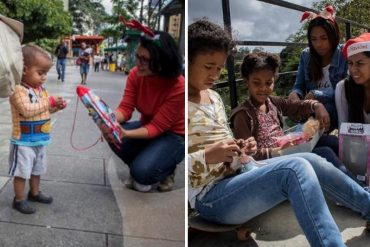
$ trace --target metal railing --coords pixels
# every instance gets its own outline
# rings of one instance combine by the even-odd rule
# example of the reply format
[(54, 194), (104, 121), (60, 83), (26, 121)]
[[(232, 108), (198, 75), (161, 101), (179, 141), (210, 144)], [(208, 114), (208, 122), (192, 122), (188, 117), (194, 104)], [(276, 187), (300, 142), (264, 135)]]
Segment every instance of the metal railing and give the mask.
[[(237, 83), (241, 82), (241, 79), (236, 80), (235, 75), (234, 57), (232, 53), (228, 58), (226, 65), (228, 73), (228, 80), (224, 82), (217, 83), (214, 88), (218, 89), (223, 88), (228, 86), (230, 90), (230, 104), (231, 108), (235, 108), (237, 105), (237, 101), (238, 97), (237, 92)], [(289, 42), (282, 42), (260, 41), (238, 41), (238, 40), (234, 42), (240, 46), (307, 46), (307, 43)], [(316, 10), (281, 0), (256, 0), (262, 2), (274, 5), (293, 10), (301, 11), (302, 12), (306, 11), (310, 11), (318, 13)], [(229, 0), (222, 0), (222, 8), (224, 25), (224, 29), (232, 36), (231, 27), (230, 2)], [(351, 26), (353, 26), (370, 30), (370, 27), (361, 24), (338, 16), (336, 16), (335, 20), (339, 23), (345, 23), (345, 36), (347, 40), (351, 38)], [(296, 73), (296, 71), (292, 71), (290, 72), (283, 72), (286, 73)]]

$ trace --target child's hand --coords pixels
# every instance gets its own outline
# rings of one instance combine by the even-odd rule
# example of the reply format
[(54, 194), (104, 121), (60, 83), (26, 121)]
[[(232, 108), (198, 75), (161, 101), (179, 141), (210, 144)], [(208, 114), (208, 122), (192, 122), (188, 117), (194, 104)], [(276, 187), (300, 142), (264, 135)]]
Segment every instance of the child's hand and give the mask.
[(330, 127), (330, 116), (323, 104), (319, 103), (315, 103), (315, 116), (320, 123), (321, 130), (322, 129), (323, 129), (327, 131)]
[(232, 162), (233, 160), (233, 156), (238, 156), (238, 153), (240, 153), (240, 149), (233, 139), (228, 139), (230, 140), (221, 141), (216, 143), (209, 147), (205, 149), (205, 159), (207, 164), (214, 164), (222, 162)]
[(58, 96), (56, 97), (55, 98), (55, 104), (56, 108), (60, 110), (65, 108), (67, 104), (65, 100), (62, 97)]
[(249, 139), (244, 140), (244, 144), (245, 146), (244, 150), (246, 154), (252, 156), (256, 154), (257, 150), (257, 143), (254, 137), (253, 136), (251, 137), (247, 138)]

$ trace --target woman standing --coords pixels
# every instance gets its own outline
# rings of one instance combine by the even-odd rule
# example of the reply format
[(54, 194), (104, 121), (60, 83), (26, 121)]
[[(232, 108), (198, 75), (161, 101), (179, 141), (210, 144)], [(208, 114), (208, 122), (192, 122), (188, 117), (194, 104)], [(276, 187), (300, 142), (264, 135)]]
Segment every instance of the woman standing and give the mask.
[(81, 80), (81, 84), (86, 84), (87, 75), (89, 71), (90, 61), (90, 55), (91, 55), (88, 51), (86, 43), (82, 42), (84, 43), (81, 43), (81, 47), (79, 52), (79, 56), (78, 58), (80, 61), (80, 65), (79, 63), (80, 68)]

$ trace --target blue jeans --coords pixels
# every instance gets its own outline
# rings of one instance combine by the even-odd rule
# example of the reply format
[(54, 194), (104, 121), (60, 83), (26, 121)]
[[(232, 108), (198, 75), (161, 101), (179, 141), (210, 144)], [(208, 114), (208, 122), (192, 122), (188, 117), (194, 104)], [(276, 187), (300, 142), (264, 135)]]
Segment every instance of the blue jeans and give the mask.
[(264, 160), (268, 164), (259, 168), (224, 179), (216, 183), (204, 197), (197, 200), (195, 207), (202, 217), (213, 222), (228, 224), (241, 224), (267, 211), (287, 199), (289, 200), (299, 223), (311, 246), (345, 246), (342, 240), (340, 232), (334, 221), (323, 196), (323, 191), (334, 199), (357, 212), (360, 212), (365, 219), (370, 219), (370, 194), (348, 177), (324, 159), (312, 153), (300, 153)]
[[(168, 176), (174, 172), (176, 165), (184, 159), (185, 149), (184, 136), (170, 132), (166, 132), (161, 135), (152, 139), (138, 139), (124, 138), (119, 150), (114, 145), (110, 144), (111, 149), (130, 167), (130, 173), (134, 180), (140, 183), (140, 184), (149, 185), (162, 181)], [(142, 124), (138, 121), (123, 123), (122, 127), (127, 130), (140, 128)]]
[(336, 167), (351, 178), (352, 179), (358, 183), (360, 183), (352, 173), (348, 170), (343, 162), (339, 159), (338, 154), (339, 146), (339, 142), (337, 137), (332, 135), (323, 135), (319, 140), (312, 152), (324, 158), (325, 158)]
[(61, 58), (58, 58), (57, 61), (56, 68), (58, 76), (59, 78), (60, 76), (60, 78), (64, 83), (65, 75), (66, 63), (66, 59), (64, 58), (65, 59)]

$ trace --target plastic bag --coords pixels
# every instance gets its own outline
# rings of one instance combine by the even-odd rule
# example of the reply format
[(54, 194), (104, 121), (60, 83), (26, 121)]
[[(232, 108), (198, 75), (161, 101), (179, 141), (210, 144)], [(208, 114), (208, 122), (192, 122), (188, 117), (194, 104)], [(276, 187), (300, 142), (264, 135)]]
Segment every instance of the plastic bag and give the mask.
[(76, 61), (76, 65), (79, 66), (82, 64), (82, 59), (81, 58), (77, 58)]
[(16, 84), (20, 84), (21, 80), (22, 73), (23, 67), (23, 61), (22, 50), (20, 41), (22, 37), (23, 33), (23, 24), (17, 21), (5, 17), (0, 15), (0, 76), (0, 97), (4, 98), (9, 96), (12, 92)]

